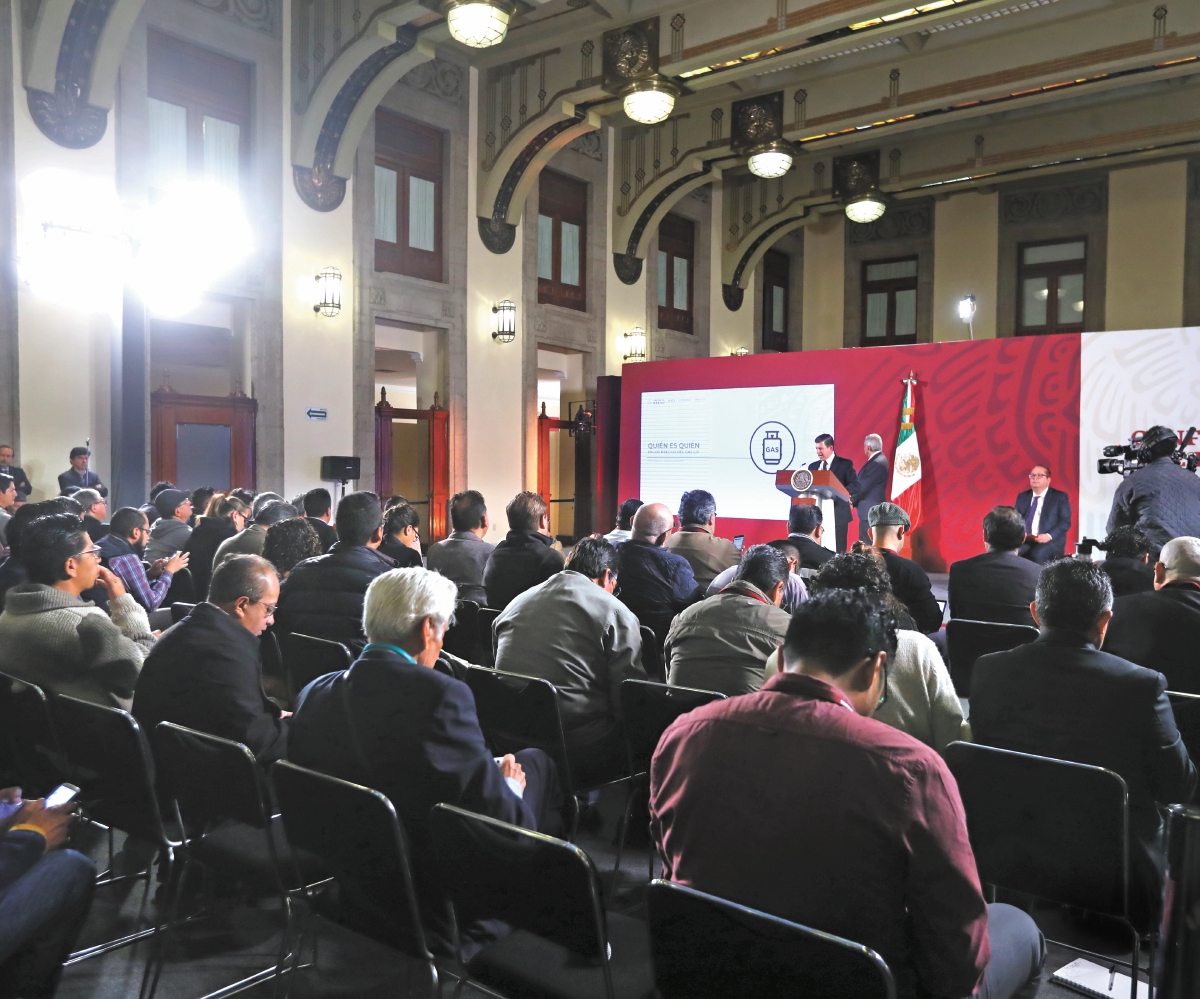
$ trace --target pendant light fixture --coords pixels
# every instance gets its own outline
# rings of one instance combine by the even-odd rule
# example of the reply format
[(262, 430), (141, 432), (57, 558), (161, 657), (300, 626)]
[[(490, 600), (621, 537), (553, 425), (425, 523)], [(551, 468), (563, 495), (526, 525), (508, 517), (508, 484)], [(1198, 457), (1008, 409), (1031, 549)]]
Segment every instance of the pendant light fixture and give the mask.
[(794, 153), (792, 145), (784, 140), (775, 140), (756, 147), (750, 150), (748, 165), (750, 172), (762, 179), (775, 179), (781, 177), (789, 171), (793, 163)]
[(457, 41), (470, 47), (480, 49), (497, 45), (504, 40), (511, 17), (516, 13), (516, 6), (506, 0), (451, 0), (444, 7), (451, 36)]
[(667, 119), (673, 111), (678, 89), (674, 84), (660, 77), (653, 77), (634, 84), (623, 92), (623, 105), (626, 115), (634, 121), (643, 124), (650, 125), (659, 123)]

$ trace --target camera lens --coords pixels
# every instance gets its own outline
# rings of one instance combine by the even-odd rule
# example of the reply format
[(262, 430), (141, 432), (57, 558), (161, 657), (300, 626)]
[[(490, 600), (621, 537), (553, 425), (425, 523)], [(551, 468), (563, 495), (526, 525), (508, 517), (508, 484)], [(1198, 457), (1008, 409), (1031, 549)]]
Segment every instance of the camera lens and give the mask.
[(1105, 457), (1112, 458), (1122, 456), (1126, 448), (1122, 445), (1110, 445), (1103, 448), (1102, 452)]
[(1113, 474), (1122, 472), (1122, 461), (1115, 458), (1103, 458), (1098, 460), (1097, 469), (1099, 474)]

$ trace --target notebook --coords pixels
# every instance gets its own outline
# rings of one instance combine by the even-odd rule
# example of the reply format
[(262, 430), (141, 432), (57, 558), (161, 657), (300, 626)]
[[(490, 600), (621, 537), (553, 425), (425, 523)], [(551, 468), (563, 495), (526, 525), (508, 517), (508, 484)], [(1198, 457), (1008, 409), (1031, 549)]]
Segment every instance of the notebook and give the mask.
[[(1080, 958), (1061, 968), (1050, 977), (1052, 981), (1087, 995), (1104, 999), (1130, 999), (1130, 976), (1117, 970), (1114, 975), (1111, 965), (1102, 965)], [(1149, 999), (1149, 987), (1147, 983), (1139, 981), (1137, 987), (1137, 999)]]

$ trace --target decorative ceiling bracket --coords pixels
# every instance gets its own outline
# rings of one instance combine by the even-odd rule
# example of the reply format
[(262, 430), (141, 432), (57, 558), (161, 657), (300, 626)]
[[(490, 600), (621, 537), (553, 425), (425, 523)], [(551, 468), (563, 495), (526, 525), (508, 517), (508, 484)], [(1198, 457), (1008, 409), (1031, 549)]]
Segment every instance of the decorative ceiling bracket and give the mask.
[(145, 0), (44, 0), (26, 37), (24, 82), (30, 114), (42, 133), (63, 148), (85, 149), (98, 143), (106, 132), (108, 112), (114, 105), (118, 69), (130, 32)]
[(722, 298), (729, 311), (738, 311), (743, 303), (745, 289), (755, 268), (766, 252), (786, 234), (818, 217), (806, 205), (798, 204), (789, 207), (776, 215), (766, 219), (750, 232), (737, 249), (723, 252), (723, 272), (731, 269), (730, 279), (722, 284)]

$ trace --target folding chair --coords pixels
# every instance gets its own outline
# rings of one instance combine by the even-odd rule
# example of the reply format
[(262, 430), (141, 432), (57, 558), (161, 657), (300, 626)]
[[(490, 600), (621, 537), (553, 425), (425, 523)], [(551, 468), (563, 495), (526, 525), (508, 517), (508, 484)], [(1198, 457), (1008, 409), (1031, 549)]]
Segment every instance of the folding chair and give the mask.
[(961, 619), (951, 619), (946, 625), (946, 640), (951, 678), (958, 697), (969, 698), (972, 669), (979, 656), (992, 653), (1006, 651), (1035, 640), (1039, 633), (1037, 629), (1025, 625), (1009, 624)]
[[(335, 921), (397, 950), (418, 962), (426, 975), (431, 995), (439, 995), (438, 970), (424, 936), (410, 866), (406, 837), (392, 803), (380, 792), (281, 761), (272, 765), (270, 777), (290, 845), (319, 857), (342, 888), (348, 887), (364, 898), (370, 911), (357, 912), (348, 905)], [(305, 900), (313, 911), (317, 911), (314, 893), (293, 888), (292, 897)], [(301, 953), (304, 930), (293, 948), (293, 974)], [(293, 884), (303, 883), (297, 870)], [(316, 940), (313, 928), (314, 964), (316, 959)]]
[(477, 614), (477, 624), (479, 640), (478, 649), (487, 658), (480, 664), (491, 667), (495, 665), (495, 640), (493, 626), (502, 611), (492, 608), (480, 607)]
[(43, 796), (65, 779), (65, 762), (50, 711), (48, 698), (41, 687), (0, 672), (0, 730), (6, 735), (12, 767), (26, 797), (32, 799)]
[(640, 629), (642, 648), (642, 665), (649, 679), (654, 682), (663, 683), (667, 682), (662, 646), (653, 630), (647, 626), (641, 624)]
[(724, 999), (760, 999), (767, 996), (794, 996), (809, 999), (896, 999), (896, 987), (888, 966), (880, 955), (863, 945), (697, 891), (681, 885), (656, 879), (648, 885), (647, 900), (654, 975), (659, 999), (696, 999), (707, 995)]
[(341, 672), (349, 668), (354, 660), (351, 651), (342, 643), (291, 632), (280, 637), (281, 654), (287, 679), (290, 701), (294, 705), (301, 691), (315, 679), (333, 672)]
[[(479, 642), (480, 638), (478, 616), (480, 608), (474, 600), (459, 599), (456, 603), (453, 622), (446, 631), (443, 640), (443, 649), (447, 652), (469, 662), (479, 661)], [(490, 635), (487, 641), (490, 647)]]
[(195, 608), (196, 604), (192, 603), (176, 602), (170, 605), (171, 623), (176, 624), (189, 614)]
[[(982, 883), (1113, 917), (1125, 925), (1132, 937), (1131, 999), (1136, 999), (1140, 948), (1139, 931), (1152, 931), (1152, 926), (1135, 927), (1129, 914), (1130, 866), (1127, 786), (1117, 773), (1103, 768), (957, 741), (946, 747), (943, 756), (956, 780), (966, 815), (969, 836)], [(1115, 959), (1059, 942), (1063, 946), (1111, 964)], [(1150, 992), (1153, 996), (1154, 935), (1151, 939)]]
[[(595, 867), (586, 853), (570, 843), (445, 804), (437, 804), (431, 812), (430, 824), (439, 869), (453, 908), (462, 974), (453, 997), (457, 998), (467, 976), (473, 986), (495, 996), (543, 999), (600, 994), (609, 999), (650, 999), (653, 993), (645, 926), (638, 920), (604, 911)], [(513, 927), (513, 933), (485, 947), (469, 961), (462, 961), (461, 934), (468, 921), (497, 919)]]
[(1161, 962), (1157, 972), (1159, 979), (1156, 999), (1191, 999), (1200, 994), (1200, 964), (1195, 957), (1200, 951), (1200, 927), (1194, 915), (1200, 909), (1200, 808), (1189, 805), (1174, 805), (1169, 808), (1167, 856), (1167, 904), (1164, 914), (1162, 930)]
[(1185, 747), (1193, 761), (1200, 760), (1200, 695), (1180, 692), (1168, 691), (1168, 697), (1171, 703), (1175, 720)]

